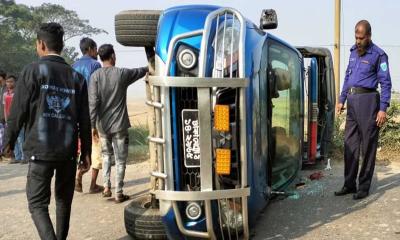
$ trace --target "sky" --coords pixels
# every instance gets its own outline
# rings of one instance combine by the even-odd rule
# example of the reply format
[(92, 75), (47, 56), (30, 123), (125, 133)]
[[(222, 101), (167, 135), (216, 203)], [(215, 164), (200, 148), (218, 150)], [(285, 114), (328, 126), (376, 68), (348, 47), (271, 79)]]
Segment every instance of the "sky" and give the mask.
[[(115, 41), (114, 16), (122, 10), (163, 10), (172, 6), (192, 4), (206, 4), (223, 6), (235, 8), (242, 13), (245, 17), (258, 25), (262, 9), (275, 9), (278, 16), (278, 28), (269, 32), (294, 46), (316, 46), (326, 47), (333, 51), (334, 35), (334, 0), (271, 0), (267, 1), (259, 0), (200, 0), (196, 1), (190, 0), (117, 0), (112, 1), (98, 0), (16, 0), (16, 2), (31, 6), (38, 6), (46, 2), (61, 5), (68, 9), (76, 11), (81, 19), (88, 19), (92, 26), (106, 30), (108, 34), (97, 35), (92, 37), (99, 45), (106, 43), (113, 43), (117, 57), (117, 66), (132, 68), (146, 65), (144, 48), (124, 47)], [(348, 63), (349, 49), (354, 43), (354, 26), (360, 19), (366, 19), (372, 24), (372, 40), (388, 54), (393, 86), (394, 90), (400, 90), (400, 32), (397, 25), (400, 21), (400, 0), (342, 0), (341, 33), (341, 85), (343, 81), (344, 71)], [(131, 97), (144, 97), (144, 85), (141, 81), (130, 86), (127, 93)], [(79, 49), (79, 36), (65, 43)]]

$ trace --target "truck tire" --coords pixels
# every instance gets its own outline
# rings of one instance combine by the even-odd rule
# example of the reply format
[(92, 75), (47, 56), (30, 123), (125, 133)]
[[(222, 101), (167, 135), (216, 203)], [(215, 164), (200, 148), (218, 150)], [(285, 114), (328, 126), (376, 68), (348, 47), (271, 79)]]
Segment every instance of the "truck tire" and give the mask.
[(157, 28), (158, 22), (161, 12), (156, 10), (129, 10), (127, 11), (123, 11), (115, 16), (115, 28), (116, 40), (121, 44), (125, 46), (144, 47), (154, 47), (156, 39), (157, 33)]
[(151, 208), (150, 199), (149, 195), (145, 195), (135, 199), (129, 204), (125, 208), (124, 213), (125, 227), (128, 234), (135, 239), (149, 239), (162, 240), (167, 239), (167, 235), (159, 212), (159, 209)]

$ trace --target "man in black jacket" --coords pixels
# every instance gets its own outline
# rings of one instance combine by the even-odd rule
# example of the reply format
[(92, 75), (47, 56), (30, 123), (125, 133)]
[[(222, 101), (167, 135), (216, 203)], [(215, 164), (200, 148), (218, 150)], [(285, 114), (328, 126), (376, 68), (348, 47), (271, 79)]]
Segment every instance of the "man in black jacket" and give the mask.
[[(25, 127), (25, 136), (24, 153), (29, 162), (26, 191), (30, 213), (35, 224), (41, 239), (66, 239), (68, 234), (72, 200), (74, 191), (76, 164), (77, 140), (79, 135), (81, 142), (80, 168), (89, 169), (91, 162), (91, 129), (88, 105), (88, 95), (86, 82), (83, 77), (72, 69), (60, 55), (63, 48), (63, 40), (64, 30), (58, 23), (48, 23), (41, 25), (37, 33), (36, 51), (40, 57), (38, 61), (26, 66), (21, 73), (17, 84), (10, 115), (7, 121), (8, 126), (5, 137), (5, 154), (10, 154), (21, 128)], [(56, 227), (56, 233), (49, 217), (48, 209), (51, 193), (51, 181), (55, 170)]]

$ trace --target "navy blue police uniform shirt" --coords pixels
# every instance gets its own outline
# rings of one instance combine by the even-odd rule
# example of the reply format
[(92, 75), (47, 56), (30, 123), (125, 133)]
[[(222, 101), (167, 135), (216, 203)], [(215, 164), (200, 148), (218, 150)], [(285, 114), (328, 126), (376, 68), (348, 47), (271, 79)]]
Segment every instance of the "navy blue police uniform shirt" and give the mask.
[(371, 42), (370, 46), (367, 48), (366, 52), (363, 56), (359, 56), (357, 52), (357, 47), (354, 45), (350, 50), (351, 53), (349, 59), (349, 63), (347, 68), (342, 90), (339, 100), (340, 103), (344, 104), (346, 100), (348, 91), (352, 87), (360, 87), (372, 89), (377, 89), (379, 84), (381, 89), (379, 110), (384, 111), (390, 106), (391, 88), (392, 87), (387, 53)]

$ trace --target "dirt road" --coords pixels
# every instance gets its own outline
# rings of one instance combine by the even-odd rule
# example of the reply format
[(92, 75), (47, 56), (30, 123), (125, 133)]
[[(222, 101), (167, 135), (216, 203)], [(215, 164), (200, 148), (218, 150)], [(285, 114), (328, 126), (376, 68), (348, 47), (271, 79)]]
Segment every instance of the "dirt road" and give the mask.
[[(90, 194), (86, 193), (89, 186), (89, 174), (84, 175), (84, 193), (75, 193), (73, 203), (71, 221), (71, 225), (68, 239), (75, 240), (131, 239), (127, 235), (124, 227), (123, 216), (124, 206), (129, 203), (116, 204), (110, 198), (109, 200), (102, 198), (100, 194)], [(28, 212), (25, 190), (27, 165), (21, 165), (17, 164), (9, 165), (0, 163), (0, 216), (1, 221), (0, 226), (0, 240), (22, 240), (39, 239), (38, 235)], [(140, 164), (128, 165), (126, 172), (125, 193), (132, 196), (136, 196), (147, 192), (149, 187), (148, 180), (148, 172), (149, 166), (147, 161)], [(55, 216), (54, 196), (51, 201), (50, 210), (51, 216), (54, 224)], [(112, 170), (112, 179), (114, 176), (114, 167)], [(100, 177), (97, 183), (101, 183), (102, 178)]]
[[(302, 171), (300, 180), (306, 184), (302, 189), (291, 188), (291, 196), (282, 200), (277, 199), (272, 201), (261, 216), (257, 224), (252, 230), (254, 239), (272, 239), (276, 240), (291, 239), (317, 240), (324, 239), (346, 240), (351, 239), (391, 240), (400, 239), (400, 165), (392, 164), (388, 166), (377, 166), (371, 195), (363, 201), (354, 201), (351, 196), (339, 197), (334, 197), (332, 192), (341, 187), (343, 167), (341, 162), (333, 164), (333, 171), (321, 171), (325, 175), (322, 179), (314, 181), (307, 180), (307, 176), (319, 169)], [(126, 203), (120, 205), (106, 199), (102, 199), (100, 195), (75, 194), (73, 206), (69, 239), (76, 240), (105, 240), (111, 239), (126, 240), (130, 239), (125, 232), (123, 220), (123, 208)], [(25, 195), (25, 189), (27, 165), (8, 165), (0, 162), (0, 210), (1, 214), (0, 235), (0, 240), (39, 239), (27, 209), (27, 203)], [(134, 196), (142, 194), (148, 190), (148, 162), (127, 166), (125, 193)], [(52, 219), (54, 219), (54, 200), (52, 199), (50, 210)], [(89, 179), (87, 175), (84, 179), (86, 191)]]
[[(273, 240), (295, 239), (314, 240), (396, 240), (400, 239), (400, 165), (394, 163), (387, 166), (379, 164), (376, 168), (375, 174), (370, 196), (360, 201), (353, 200), (351, 194), (343, 197), (336, 197), (333, 193), (343, 185), (343, 162), (333, 163), (333, 169), (329, 171), (321, 171), (324, 175), (323, 179), (312, 181), (308, 179), (309, 175), (320, 170), (301, 171), (302, 179), (297, 181), (306, 183), (305, 188), (298, 189), (292, 188), (291, 196), (283, 200), (275, 200), (266, 208), (253, 232), (254, 239)], [(323, 170), (323, 165), (318, 168)]]

